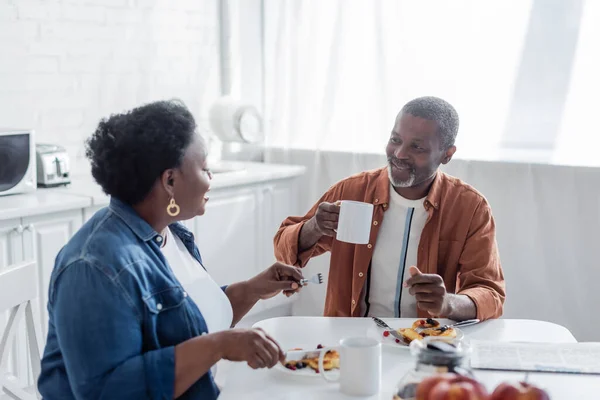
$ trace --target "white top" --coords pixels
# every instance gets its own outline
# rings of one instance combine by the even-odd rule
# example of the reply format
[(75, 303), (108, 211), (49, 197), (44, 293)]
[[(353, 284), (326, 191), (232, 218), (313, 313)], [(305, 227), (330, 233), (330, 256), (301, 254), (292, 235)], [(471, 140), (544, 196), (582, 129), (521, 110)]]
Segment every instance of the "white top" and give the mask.
[(164, 245), (161, 249), (168, 263), (176, 277), (182, 285), (184, 289), (199, 308), (210, 332), (214, 332), (229, 329), (231, 325), (233, 317), (233, 311), (229, 299), (221, 289), (201, 265), (189, 252), (181, 240), (167, 228)]
[(405, 199), (390, 186), (390, 201), (379, 230), (372, 258), (370, 271), (363, 290), (362, 303), (364, 315), (382, 317), (417, 317), (416, 298), (408, 293), (409, 288), (403, 288), (403, 282), (410, 277), (409, 267), (417, 265), (417, 252), (422, 230), (427, 220), (428, 214), (423, 205), (424, 199), (414, 200)]

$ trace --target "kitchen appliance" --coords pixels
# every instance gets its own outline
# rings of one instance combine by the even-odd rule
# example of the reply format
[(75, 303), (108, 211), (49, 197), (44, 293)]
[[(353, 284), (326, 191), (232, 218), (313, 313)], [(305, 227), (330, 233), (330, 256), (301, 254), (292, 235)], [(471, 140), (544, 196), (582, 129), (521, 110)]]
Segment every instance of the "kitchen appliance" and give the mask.
[(233, 161), (264, 161), (264, 142), (263, 119), (256, 107), (238, 100), (230, 96), (223, 96), (215, 101), (209, 110), (209, 122), (212, 135), (208, 136), (209, 154), (209, 163), (219, 162), (221, 159)]
[(207, 136), (209, 152), (207, 160), (209, 164), (217, 164), (222, 161), (241, 161), (264, 162), (265, 155), (264, 130), (264, 122), (261, 113), (264, 108), (261, 92), (261, 86), (264, 79), (264, 71), (248, 68), (237, 68), (246, 56), (248, 46), (252, 46), (255, 42), (246, 40), (247, 36), (240, 28), (240, 21), (244, 20), (244, 16), (248, 11), (242, 3), (230, 0), (220, 0), (219, 3), (220, 95), (209, 109), (209, 121), (211, 132)]
[(36, 175), (35, 139), (34, 130), (0, 128), (0, 195), (6, 195), (23, 193), (35, 191), (36, 187)]
[(36, 144), (37, 172), (37, 183), (38, 187), (52, 187), (69, 184), (71, 182), (70, 175), (70, 166), (68, 153), (63, 147), (51, 144)]

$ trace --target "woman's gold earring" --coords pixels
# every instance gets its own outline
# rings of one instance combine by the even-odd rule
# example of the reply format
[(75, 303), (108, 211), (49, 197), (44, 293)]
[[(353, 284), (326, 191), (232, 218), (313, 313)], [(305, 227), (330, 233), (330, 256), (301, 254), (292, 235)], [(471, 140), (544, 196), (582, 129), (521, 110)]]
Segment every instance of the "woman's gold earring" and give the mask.
[(170, 215), (171, 217), (175, 217), (179, 215), (180, 211), (180, 207), (176, 204), (174, 199), (172, 197), (168, 206), (166, 210), (169, 216)]

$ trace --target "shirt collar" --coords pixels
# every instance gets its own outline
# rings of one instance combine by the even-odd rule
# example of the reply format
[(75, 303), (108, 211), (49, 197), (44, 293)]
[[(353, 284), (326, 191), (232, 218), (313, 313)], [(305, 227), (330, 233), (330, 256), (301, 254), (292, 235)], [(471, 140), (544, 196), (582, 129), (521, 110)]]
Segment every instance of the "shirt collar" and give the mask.
[(173, 234), (178, 236), (185, 243), (186, 240), (191, 240), (189, 241), (194, 242), (194, 235), (180, 222), (176, 222), (169, 225), (169, 228)]
[(119, 217), (141, 240), (146, 241), (152, 240), (154, 238), (159, 235), (145, 220), (141, 218), (131, 206), (113, 197), (111, 197), (109, 209)]
[(429, 203), (430, 206), (438, 210), (441, 202), (441, 195), (443, 183), (444, 179), (445, 181), (445, 176), (443, 172), (437, 170), (434, 180), (427, 196), (425, 202)]
[[(385, 204), (389, 204), (390, 198), (390, 184), (387, 166), (380, 169), (379, 174), (376, 179), (376, 185), (373, 202), (374, 205)], [(428, 205), (436, 209), (439, 209), (443, 182), (445, 178), (444, 173), (440, 171), (437, 171), (432, 185), (426, 197), (424, 202), (426, 206)]]
[(387, 166), (379, 169), (379, 174), (376, 178), (376, 182), (374, 195), (373, 202), (374, 205), (385, 204), (385, 205), (389, 204), (390, 196), (390, 183), (388, 174), (388, 170)]

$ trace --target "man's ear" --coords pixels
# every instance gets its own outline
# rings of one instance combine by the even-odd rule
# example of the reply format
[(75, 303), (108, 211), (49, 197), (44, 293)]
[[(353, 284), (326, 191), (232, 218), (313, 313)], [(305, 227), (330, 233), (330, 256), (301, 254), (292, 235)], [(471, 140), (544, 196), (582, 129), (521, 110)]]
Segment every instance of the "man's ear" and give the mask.
[(456, 146), (453, 145), (447, 149), (442, 159), (441, 163), (445, 165), (445, 164), (449, 163), (455, 153), (457, 149)]
[(165, 191), (166, 191), (170, 198), (174, 198), (174, 170), (172, 169), (166, 169), (162, 174), (160, 178), (161, 179), (161, 183)]

